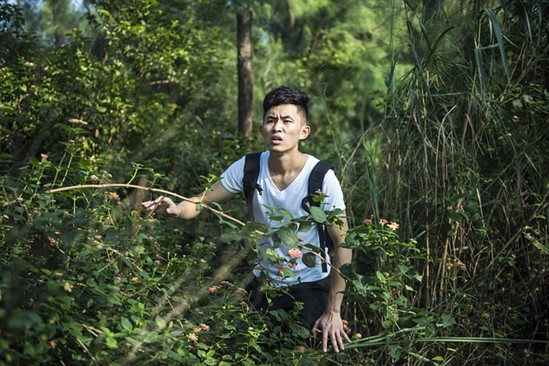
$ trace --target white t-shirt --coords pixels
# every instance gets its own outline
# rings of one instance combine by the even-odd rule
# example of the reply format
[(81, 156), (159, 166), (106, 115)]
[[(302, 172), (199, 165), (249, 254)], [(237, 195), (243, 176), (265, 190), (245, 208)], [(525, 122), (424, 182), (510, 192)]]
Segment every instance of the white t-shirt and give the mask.
[[(269, 151), (261, 153), (260, 162), (260, 172), (257, 182), (262, 189), (262, 194), (254, 189), (253, 200), (253, 208), (254, 220), (268, 226), (272, 230), (288, 224), (288, 219), (281, 221), (274, 221), (269, 218), (269, 209), (286, 209), (293, 218), (303, 217), (309, 214), (301, 206), (303, 198), (308, 194), (308, 181), (310, 173), (319, 160), (311, 155), (307, 155), (307, 160), (302, 170), (291, 184), (285, 189), (281, 191), (277, 188), (271, 178), (268, 167)], [(271, 238), (265, 238), (258, 246), (259, 251), (257, 264), (254, 270), (254, 275), (259, 276), (262, 268), (272, 279), (272, 285), (279, 286), (286, 286), (298, 283), (316, 281), (324, 278), (330, 273), (330, 265), (327, 272), (322, 271), (321, 260), (316, 257), (317, 265), (313, 267), (306, 266), (299, 257), (290, 262), (285, 266), (290, 269), (294, 276), (281, 276), (280, 271), (285, 262), (275, 263), (265, 260), (263, 253), (274, 250), (279, 257), (290, 260), (289, 252), (291, 248), (283, 244), (275, 249)], [(333, 170), (329, 170), (324, 177), (322, 192), (328, 196), (324, 201), (323, 210), (345, 209), (342, 190), (339, 182)], [(231, 165), (222, 175), (221, 183), (231, 193), (241, 192), (244, 188), (242, 183), (244, 172), (245, 156)], [(318, 231), (314, 225), (309, 231), (297, 233), (303, 244), (311, 243), (319, 247)], [(329, 264), (329, 255), (325, 256)], [(305, 248), (301, 252), (306, 253)]]

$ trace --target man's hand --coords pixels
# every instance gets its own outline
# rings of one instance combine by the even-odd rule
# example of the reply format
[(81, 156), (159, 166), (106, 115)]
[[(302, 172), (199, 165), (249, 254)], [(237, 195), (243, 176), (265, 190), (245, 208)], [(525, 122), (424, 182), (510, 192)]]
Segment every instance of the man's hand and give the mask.
[(327, 310), (315, 323), (313, 329), (313, 333), (320, 332), (322, 333), (322, 348), (325, 353), (327, 351), (328, 343), (328, 338), (330, 338), (332, 346), (335, 352), (343, 351), (345, 349), (344, 344), (344, 340), (351, 343), (351, 341), (344, 329), (343, 322), (340, 313)]
[(156, 199), (152, 201), (147, 201), (142, 203), (143, 207), (152, 211), (153, 212), (157, 211), (162, 214), (178, 217), (180, 213), (179, 207), (168, 197), (161, 196)]

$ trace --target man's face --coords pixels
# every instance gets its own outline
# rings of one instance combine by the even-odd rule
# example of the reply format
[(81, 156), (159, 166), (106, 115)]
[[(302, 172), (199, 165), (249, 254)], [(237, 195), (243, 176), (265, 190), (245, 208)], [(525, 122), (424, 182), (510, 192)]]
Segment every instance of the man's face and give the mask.
[(297, 150), (299, 141), (307, 138), (310, 132), (310, 128), (306, 123), (304, 114), (300, 112), (297, 106), (292, 104), (285, 104), (276, 106), (270, 108), (265, 115), (261, 131), (268, 149), (273, 152), (286, 152), (295, 149)]

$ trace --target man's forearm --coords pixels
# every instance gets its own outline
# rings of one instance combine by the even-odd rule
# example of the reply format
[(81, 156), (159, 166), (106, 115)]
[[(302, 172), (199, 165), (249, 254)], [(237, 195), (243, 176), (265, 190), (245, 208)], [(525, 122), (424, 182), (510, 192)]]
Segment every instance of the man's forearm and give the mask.
[(342, 265), (350, 263), (352, 259), (352, 250), (350, 249), (338, 247), (335, 252), (334, 259), (332, 265), (333, 265), (331, 283), (328, 301), (326, 310), (333, 312), (340, 312), (346, 285), (345, 279), (340, 275), (339, 270)]

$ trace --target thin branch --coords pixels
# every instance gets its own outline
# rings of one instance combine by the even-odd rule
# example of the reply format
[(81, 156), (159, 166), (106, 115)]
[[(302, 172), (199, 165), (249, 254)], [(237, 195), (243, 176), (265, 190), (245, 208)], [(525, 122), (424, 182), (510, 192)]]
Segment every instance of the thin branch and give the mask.
[(216, 215), (227, 219), (236, 223), (242, 226), (245, 226), (245, 223), (235, 218), (209, 206), (202, 202), (196, 202), (190, 199), (172, 192), (166, 190), (147, 187), (137, 185), (127, 184), (122, 184), (116, 183), (114, 184), (85, 184), (73, 186), (57, 188), (56, 189), (48, 190), (47, 193), (55, 193), (88, 188), (103, 188), (115, 188), (119, 187), (139, 189), (154, 192), (160, 193), (178, 198), (181, 200), (190, 202), (195, 204), (199, 204), (205, 208), (209, 210)]

